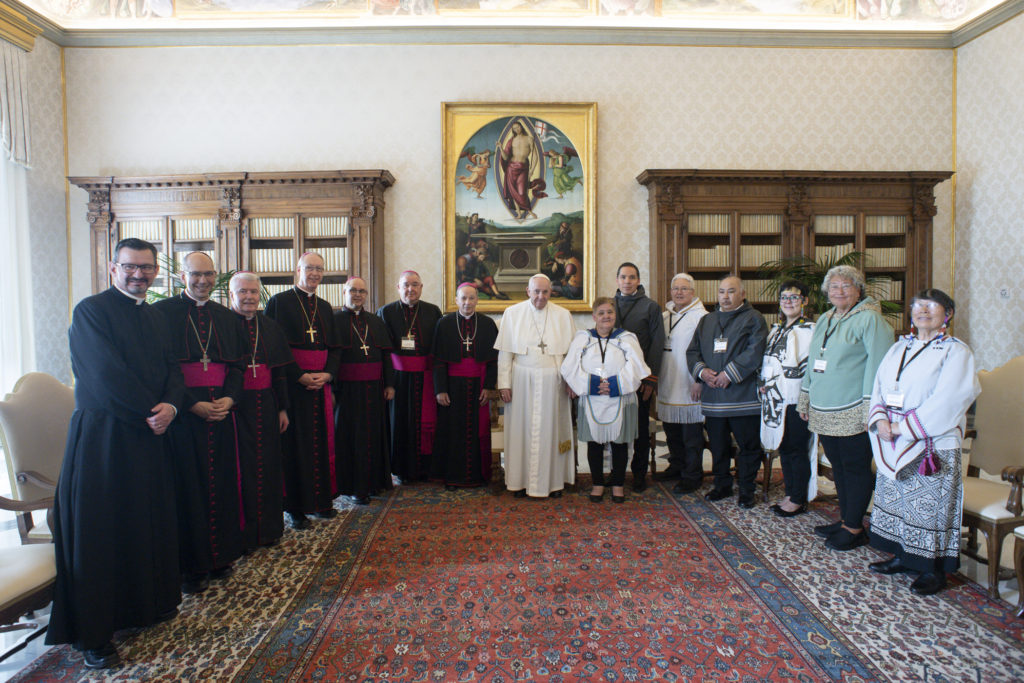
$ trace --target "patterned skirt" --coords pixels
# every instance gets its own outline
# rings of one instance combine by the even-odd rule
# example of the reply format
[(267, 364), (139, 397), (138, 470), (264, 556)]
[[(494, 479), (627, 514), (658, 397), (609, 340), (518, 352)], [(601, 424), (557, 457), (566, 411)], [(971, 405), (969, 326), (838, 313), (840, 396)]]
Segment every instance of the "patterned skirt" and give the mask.
[(879, 550), (897, 555), (904, 566), (913, 571), (922, 572), (955, 572), (959, 567), (959, 561), (963, 495), (961, 475), (961, 450), (957, 449), (938, 450), (936, 454), (941, 463), (941, 471), (927, 476), (917, 473), (923, 454), (899, 472), (895, 480), (880, 474), (876, 475), (876, 482), (870, 528), (871, 545)]

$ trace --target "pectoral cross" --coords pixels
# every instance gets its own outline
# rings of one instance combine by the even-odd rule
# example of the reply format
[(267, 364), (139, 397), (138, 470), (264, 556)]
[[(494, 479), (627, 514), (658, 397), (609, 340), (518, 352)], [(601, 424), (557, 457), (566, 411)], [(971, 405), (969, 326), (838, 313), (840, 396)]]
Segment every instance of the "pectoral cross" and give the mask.
[(308, 334), (310, 338), (310, 343), (314, 343), (315, 341), (315, 337), (316, 331), (315, 329), (311, 324), (308, 330), (307, 328), (306, 334)]
[(542, 338), (538, 346), (538, 347), (541, 351), (542, 354), (547, 346), (546, 343), (545, 343)]
[(201, 357), (200, 361), (203, 365), (203, 370), (205, 373), (208, 369), (208, 366), (211, 361), (208, 355), (204, 352), (203, 356)]
[(470, 352), (473, 341), (473, 339), (471, 338), (467, 338), (462, 341), (463, 346), (464, 345), (466, 353)]
[(252, 374), (255, 379), (256, 375), (256, 371), (258, 367), (258, 365), (255, 360), (255, 356), (253, 355), (251, 362), (248, 366), (252, 370)]
[(363, 351), (364, 355), (368, 358), (369, 354), (368, 352), (370, 347), (364, 342), (363, 343), (359, 348)]

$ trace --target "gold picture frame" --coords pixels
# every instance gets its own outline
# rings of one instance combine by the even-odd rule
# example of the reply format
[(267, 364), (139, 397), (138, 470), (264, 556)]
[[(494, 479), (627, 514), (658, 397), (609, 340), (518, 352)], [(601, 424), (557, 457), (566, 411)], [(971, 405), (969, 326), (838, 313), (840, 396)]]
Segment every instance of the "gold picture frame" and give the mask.
[(520, 103), (442, 102), (442, 187), (444, 234), (444, 279), (442, 293), (445, 311), (456, 310), (455, 291), (463, 281), (478, 285), (480, 312), (501, 312), (510, 304), (525, 300), (528, 278), (539, 271), (552, 278), (553, 300), (573, 312), (590, 312), (595, 295), (596, 157), (596, 103)]

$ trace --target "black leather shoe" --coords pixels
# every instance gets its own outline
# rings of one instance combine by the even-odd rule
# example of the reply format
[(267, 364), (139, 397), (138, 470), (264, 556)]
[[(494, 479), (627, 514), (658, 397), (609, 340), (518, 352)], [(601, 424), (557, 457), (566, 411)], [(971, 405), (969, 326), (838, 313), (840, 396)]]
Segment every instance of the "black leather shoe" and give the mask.
[(718, 501), (732, 496), (732, 489), (713, 489), (705, 494), (704, 498), (709, 501), (712, 502)]
[(108, 641), (105, 645), (99, 648), (91, 649), (86, 649), (83, 653), (85, 666), (90, 669), (104, 669), (119, 665), (121, 661), (118, 653), (112, 642)]
[(694, 492), (700, 488), (700, 482), (695, 483), (680, 480), (673, 488), (673, 493), (684, 494)]
[(324, 519), (330, 519), (335, 518), (338, 514), (337, 510), (332, 507), (327, 509), (318, 511), (314, 514), (317, 518)]
[(370, 505), (370, 497), (367, 495), (362, 495), (360, 496), (353, 496), (354, 502), (358, 505)]
[(777, 516), (785, 518), (797, 516), (806, 513), (808, 508), (807, 503), (801, 505), (796, 509), (789, 512), (777, 504), (772, 506), (772, 510)]
[(604, 494), (604, 490), (603, 488), (600, 494), (589, 493), (589, 500), (595, 503), (599, 503), (603, 501)]
[(829, 524), (819, 525), (813, 528), (814, 533), (822, 537), (827, 538), (839, 531), (842, 527), (842, 521), (837, 521)]
[(445, 490), (449, 492), (457, 491), (457, 487), (454, 485), (447, 484), (449, 485), (445, 485)]
[(226, 578), (235, 572), (233, 565), (229, 564), (228, 565), (212, 570), (209, 575), (209, 578), (214, 580)]
[(527, 494), (525, 489), (521, 489), (513, 492), (513, 496), (516, 498), (525, 498)]
[(554, 491), (549, 494), (549, 498), (555, 499), (560, 498), (561, 498), (563, 494), (563, 490), (556, 490), (558, 491)]
[(863, 530), (858, 534), (854, 534), (842, 527), (840, 530), (826, 539), (825, 544), (834, 550), (841, 552), (851, 551), (863, 545), (867, 545), (869, 541), (867, 532)]
[(308, 529), (311, 525), (311, 523), (304, 513), (286, 513), (290, 527), (296, 530)]
[(203, 592), (209, 587), (209, 580), (206, 574), (186, 576), (182, 583), (181, 590), (183, 594), (198, 594)]
[(743, 509), (749, 509), (753, 508), (756, 504), (755, 498), (753, 494), (741, 494), (738, 499), (737, 506)]
[(635, 474), (634, 479), (632, 486), (632, 490), (638, 493), (642, 492), (646, 490), (648, 486), (646, 480), (646, 475), (638, 477)]
[(681, 477), (681, 471), (672, 467), (670, 467), (663, 471), (654, 473), (652, 476), (653, 479), (659, 481), (667, 481), (677, 479)]
[(947, 585), (945, 573), (939, 573), (929, 572), (927, 573), (922, 573), (910, 586), (911, 591), (918, 595), (924, 596), (934, 594), (944, 589)]
[(891, 575), (907, 571), (898, 557), (894, 556), (888, 560), (873, 562), (868, 565), (869, 569), (876, 573), (884, 575)]
[(621, 504), (625, 502), (625, 496), (623, 495), (620, 496), (612, 495), (612, 502), (617, 504)]
[(178, 607), (174, 607), (170, 609), (163, 612), (159, 613), (156, 617), (154, 624), (158, 624), (166, 622), (171, 620), (175, 618), (178, 614)]

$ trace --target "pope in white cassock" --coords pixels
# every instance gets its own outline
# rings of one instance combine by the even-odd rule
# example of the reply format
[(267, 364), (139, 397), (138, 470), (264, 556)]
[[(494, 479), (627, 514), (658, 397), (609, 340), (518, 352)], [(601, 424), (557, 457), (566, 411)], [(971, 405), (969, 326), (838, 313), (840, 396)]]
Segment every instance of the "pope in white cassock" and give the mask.
[(530, 279), (527, 290), (528, 300), (511, 306), (503, 313), (495, 347), (499, 351), (497, 384), (505, 409), (505, 451), (506, 487), (518, 497), (560, 497), (565, 484), (574, 482), (574, 462), (572, 446), (571, 406), (567, 388), (560, 374), (560, 366), (575, 334), (575, 327), (568, 310), (550, 302), (551, 282), (546, 276), (538, 274)]

